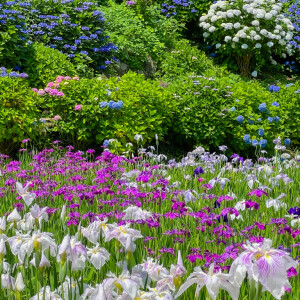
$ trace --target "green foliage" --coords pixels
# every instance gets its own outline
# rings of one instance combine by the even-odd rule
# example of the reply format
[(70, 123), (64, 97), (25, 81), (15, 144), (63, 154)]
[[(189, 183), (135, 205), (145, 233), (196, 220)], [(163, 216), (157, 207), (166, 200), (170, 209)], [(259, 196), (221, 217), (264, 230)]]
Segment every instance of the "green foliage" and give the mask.
[[(44, 108), (46, 113), (43, 117), (53, 119), (54, 115), (58, 115), (62, 118), (48, 128), (61, 140), (66, 143), (71, 143), (77, 147), (85, 147), (98, 145), (102, 145), (104, 139), (116, 139), (124, 145), (128, 142), (135, 142), (134, 138), (135, 134), (139, 134), (143, 135), (144, 143), (149, 142), (154, 139), (155, 135), (163, 136), (167, 131), (170, 116), (171, 96), (170, 92), (159, 86), (159, 83), (155, 81), (145, 80), (144, 76), (129, 72), (119, 80), (115, 77), (110, 79), (101, 79), (101, 78), (64, 81), (58, 89), (64, 93), (65, 97), (55, 97), (48, 95), (44, 95)], [(121, 109), (114, 109), (107, 107), (100, 107), (100, 102), (122, 101), (124, 105)], [(81, 105), (81, 110), (75, 110), (75, 105)]]
[(151, 28), (159, 40), (160, 42), (164, 43), (167, 48), (173, 48), (177, 42), (180, 38), (181, 33), (184, 27), (184, 24), (179, 22), (174, 18), (165, 18), (156, 7), (152, 6), (146, 6), (142, 19), (141, 19), (147, 27), (151, 27)]
[[(32, 44), (30, 54), (26, 59), (24, 63), (24, 70), (29, 76), (29, 81), (31, 86), (38, 87), (43, 87), (49, 82), (55, 79), (58, 75), (67, 76), (73, 76), (78, 73), (74, 66), (68, 59), (65, 55), (61, 53), (57, 50), (49, 47), (45, 47), (41, 44)], [(76, 65), (80, 67), (80, 64)]]
[(300, 133), (300, 113), (299, 109), (300, 105), (300, 96), (299, 94), (300, 90), (300, 86), (299, 82), (296, 82), (295, 85), (288, 87), (281, 87), (281, 90), (277, 93), (272, 96), (274, 97), (278, 97), (280, 105), (281, 117), (280, 130), (282, 133), (281, 137), (290, 138), (293, 145), (299, 148), (300, 144), (299, 131)]
[(161, 75), (165, 81), (171, 81), (185, 74), (189, 74), (198, 75), (206, 73), (206, 74), (210, 73), (214, 75), (216, 67), (213, 66), (212, 61), (205, 56), (205, 53), (193, 46), (186, 40), (181, 40), (176, 43), (174, 48), (170, 51), (166, 53), (160, 67), (159, 75)]
[(7, 77), (0, 78), (0, 116), (1, 114), (0, 123), (0, 152), (4, 153), (9, 153), (21, 145), (22, 140), (29, 137), (35, 142), (40, 133), (39, 110), (38, 108), (42, 99), (39, 98), (29, 87), (26, 81), (27, 80)]
[(156, 30), (149, 26), (145, 25), (141, 19), (136, 15), (135, 11), (124, 4), (120, 5), (112, 4), (108, 7), (101, 7), (102, 12), (103, 11), (108, 22), (108, 28), (107, 33), (110, 37), (112, 42), (118, 46), (118, 57), (122, 63), (127, 63), (132, 70), (141, 70), (144, 68), (149, 56), (156, 61), (159, 61), (165, 49), (165, 45), (156, 34)]
[[(231, 121), (224, 112), (228, 104), (230, 98), (226, 97), (227, 93), (227, 89), (219, 80), (213, 81), (207, 78), (200, 76), (192, 76), (192, 78), (184, 77), (172, 83), (170, 87), (173, 93), (175, 98), (173, 110), (174, 112), (174, 122), (170, 134), (175, 140), (174, 142), (179, 144), (202, 145), (208, 148), (215, 148), (219, 145), (224, 144), (227, 139), (230, 140), (233, 125)], [(219, 88), (213, 89), (217, 86)]]
[(5, 12), (5, 8), (0, 3), (0, 62), (0, 66), (5, 66), (9, 68), (14, 68), (17, 64), (20, 65), (23, 57), (24, 57), (25, 47), (24, 49), (25, 43), (25, 35), (21, 31), (24, 27), (22, 20), (17, 17), (17, 12), (9, 15)]
[[(243, 139), (244, 135), (248, 134), (251, 140), (266, 139), (268, 143), (266, 149), (273, 152), (273, 145), (272, 141), (279, 136), (282, 138), (291, 138), (294, 145), (299, 145), (300, 141), (298, 134), (300, 129), (298, 120), (299, 118), (298, 107), (300, 103), (299, 90), (299, 84), (292, 87), (283, 88), (277, 93), (271, 93), (260, 85), (260, 83), (251, 81), (237, 81), (225, 77), (216, 79), (199, 76), (190, 76), (190, 78), (183, 77), (172, 84), (170, 88), (176, 100), (176, 103), (173, 108), (174, 112), (174, 120), (171, 128), (170, 135), (176, 144), (202, 145), (214, 151), (220, 145), (227, 145), (234, 152), (246, 154), (254, 152), (254, 147), (245, 143)], [(260, 112), (258, 108), (261, 103), (265, 103), (267, 107), (266, 112)], [(263, 129), (265, 133), (263, 137), (258, 136), (258, 129)], [(243, 115), (244, 119), (243, 123), (238, 123), (236, 118)], [(279, 103), (279, 108), (271, 104), (275, 101)], [(271, 122), (267, 119), (270, 117), (274, 120)]]

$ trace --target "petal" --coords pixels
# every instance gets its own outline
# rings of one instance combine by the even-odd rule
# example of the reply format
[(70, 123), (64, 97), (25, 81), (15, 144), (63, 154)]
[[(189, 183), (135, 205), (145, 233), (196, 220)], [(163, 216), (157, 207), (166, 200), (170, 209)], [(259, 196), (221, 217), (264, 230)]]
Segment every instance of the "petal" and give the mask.
[(199, 285), (201, 290), (202, 286), (203, 288), (204, 282), (203, 283), (199, 282), (199, 279), (197, 278), (191, 278), (191, 276), (190, 275), (187, 279), (187, 281), (183, 284), (182, 284), (177, 293), (175, 297), (176, 298), (177, 298), (185, 292), (189, 287), (195, 283), (197, 283), (197, 290)]

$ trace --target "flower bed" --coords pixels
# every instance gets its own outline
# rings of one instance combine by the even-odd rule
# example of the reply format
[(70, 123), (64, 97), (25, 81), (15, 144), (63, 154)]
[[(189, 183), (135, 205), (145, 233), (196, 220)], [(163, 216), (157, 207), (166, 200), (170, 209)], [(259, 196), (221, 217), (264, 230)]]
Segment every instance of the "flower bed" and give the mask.
[(12, 294), (18, 299), (95, 299), (195, 299), (198, 295), (205, 298), (205, 286), (211, 298), (239, 299), (259, 299), (264, 291), (279, 300), (286, 292), (292, 300), (299, 293), (296, 276), (298, 271), (300, 209), (297, 201), (300, 157), (278, 152), (272, 159), (261, 157), (255, 162), (237, 155), (227, 158), (225, 145), (220, 147), (221, 154), (211, 154), (198, 147), (180, 162), (168, 161), (166, 156), (154, 154), (154, 146), (149, 151), (141, 148), (139, 157), (117, 156), (106, 150), (97, 158), (93, 149), (83, 152), (73, 152), (71, 145), (63, 149), (56, 140), (53, 148), (36, 153), (27, 153), (29, 139), (23, 141), (20, 162), (1, 154), (0, 162), (2, 209), (3, 215), (0, 220), (1, 298), (9, 299)]

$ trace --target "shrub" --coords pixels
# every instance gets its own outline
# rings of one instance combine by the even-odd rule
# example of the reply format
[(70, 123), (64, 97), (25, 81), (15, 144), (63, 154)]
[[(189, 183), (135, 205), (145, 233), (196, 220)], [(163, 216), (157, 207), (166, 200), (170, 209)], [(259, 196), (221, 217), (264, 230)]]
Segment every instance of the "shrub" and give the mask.
[(75, 76), (76, 72), (74, 65), (70, 62), (66, 56), (57, 50), (46, 47), (41, 44), (31, 44), (31, 55), (28, 57), (26, 59), (23, 66), (24, 70), (29, 76), (29, 81), (31, 86), (38, 87), (43, 87), (49, 82), (56, 79), (55, 78), (60, 75), (67, 76)]
[(289, 19), (280, 14), (282, 4), (278, 3), (274, 0), (269, 1), (265, 0), (259, 1), (254, 1), (249, 4), (247, 0), (240, 1), (238, 0), (230, 1), (219, 1), (211, 6), (208, 14), (200, 18), (200, 25), (205, 31), (203, 36), (213, 44), (221, 57), (235, 57), (242, 75), (249, 77), (251, 60), (255, 59), (259, 67), (266, 63), (270, 58), (272, 63), (277, 63), (271, 56), (278, 55), (283, 56), (292, 54), (292, 47), (289, 43), (293, 35), (292, 31), (294, 27)]
[(156, 61), (159, 61), (164, 50), (165, 46), (155, 34), (153, 28), (146, 26), (139, 18), (132, 9), (124, 4), (122, 5), (111, 4), (111, 7), (101, 7), (101, 9), (105, 14), (106, 19), (109, 22), (107, 32), (110, 37), (112, 42), (118, 45), (118, 57), (122, 63), (127, 63), (132, 70), (143, 70), (148, 59), (150, 57)]
[(164, 43), (167, 48), (172, 48), (180, 38), (182, 31), (184, 27), (184, 24), (178, 21), (174, 18), (165, 18), (155, 6), (146, 6), (142, 20), (140, 16), (140, 19), (144, 22), (142, 23), (153, 32), (159, 40), (160, 42)]
[(0, 65), (4, 65), (7, 67), (12, 68), (16, 66), (21, 64), (22, 59), (24, 56), (25, 49), (24, 49), (26, 37), (25, 33), (24, 18), (25, 18), (18, 10), (8, 9), (7, 4), (8, 3), (0, 4)]
[(220, 86), (219, 81), (217, 83), (212, 80), (202, 76), (190, 76), (189, 78), (185, 76), (173, 82), (170, 88), (174, 95), (175, 104), (173, 109), (174, 113), (174, 120), (171, 129), (170, 134), (175, 144), (189, 144), (191, 147), (196, 144), (200, 144), (207, 147), (216, 148), (217, 146), (225, 143), (226, 139), (230, 139), (233, 126), (231, 121), (223, 111), (226, 107), (227, 103), (232, 101), (230, 97), (225, 97), (227, 90), (224, 85)]
[(299, 84), (282, 88), (271, 86), (269, 91), (265, 89), (257, 82), (230, 82), (228, 78), (209, 78), (201, 76), (192, 76), (179, 79), (170, 86), (176, 100), (173, 123), (169, 134), (176, 143), (193, 145), (198, 144), (209, 147), (214, 150), (221, 145), (228, 145), (233, 152), (253, 153), (255, 148), (264, 148), (269, 151), (273, 151), (272, 141), (279, 136), (292, 139), (294, 145), (298, 145), (300, 141), (297, 135), (299, 131), (298, 113), (293, 113), (299, 103)]
[(57, 49), (67, 55), (70, 59), (76, 63), (78, 58), (85, 59), (96, 69), (100, 68), (104, 70), (111, 61), (111, 54), (116, 48), (113, 44), (109, 42), (109, 37), (104, 35), (105, 19), (102, 12), (98, 10), (98, 4), (94, 2), (74, 1), (64, 1), (60, 0), (56, 1), (51, 0), (49, 1), (33, 1), (24, 3), (17, 1), (10, 1), (3, 4), (6, 9), (21, 12), (23, 16), (21, 20), (25, 22), (25, 27), (24, 32), (27, 36), (28, 40), (42, 43), (53, 48)]
[(159, 73), (165, 81), (171, 81), (185, 74), (191, 74), (198, 75), (206, 73), (207, 74), (210, 72), (212, 76), (215, 72), (216, 67), (214, 67), (211, 60), (207, 58), (204, 52), (200, 51), (197, 47), (191, 46), (187, 40), (179, 40), (175, 45), (173, 49), (165, 54), (161, 64)]
[(53, 123), (48, 130), (52, 131), (57, 137), (66, 143), (71, 143), (78, 147), (83, 147), (101, 145), (105, 139), (117, 138), (124, 145), (128, 142), (135, 142), (134, 136), (139, 133), (144, 137), (143, 144), (152, 140), (157, 133), (160, 137), (166, 133), (167, 129), (166, 125), (170, 117), (170, 105), (171, 95), (156, 82), (145, 80), (144, 76), (133, 73), (128, 73), (119, 80), (117, 78), (103, 79), (99, 78), (91, 79), (75, 79), (60, 77), (54, 82), (49, 83), (47, 89), (36, 91), (44, 100), (44, 110), (46, 111), (44, 118), (52, 119)]
[(22, 78), (10, 77), (0, 77), (0, 113), (1, 117), (0, 122), (0, 152), (5, 153), (9, 153), (17, 149), (21, 144), (22, 140), (30, 137), (33, 142), (37, 142), (37, 139), (40, 138), (40, 128), (42, 124), (39, 117), (40, 116), (39, 109), (41, 99), (30, 89), (26, 81)]
[(299, 62), (300, 58), (300, 50), (299, 52), (300, 46), (300, 28), (299, 24), (300, 20), (300, 4), (299, 0), (294, 0), (287, 9), (286, 13), (283, 14), (290, 19), (294, 27), (294, 31), (295, 33), (293, 37), (289, 42), (289, 43), (293, 48), (295, 51), (295, 57)]

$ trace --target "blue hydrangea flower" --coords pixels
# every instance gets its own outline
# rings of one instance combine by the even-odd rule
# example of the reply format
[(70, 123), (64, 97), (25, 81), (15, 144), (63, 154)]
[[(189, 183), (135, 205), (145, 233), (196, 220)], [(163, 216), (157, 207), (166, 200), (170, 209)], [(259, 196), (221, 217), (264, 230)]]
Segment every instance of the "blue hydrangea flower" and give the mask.
[(286, 88), (290, 87), (294, 85), (293, 83), (288, 83), (290, 84), (286, 84), (285, 87), (288, 87)]
[(267, 110), (267, 106), (266, 103), (261, 103), (258, 108), (260, 112), (265, 112)]
[(259, 142), (259, 146), (263, 147), (262, 148), (266, 147), (267, 143), (267, 140), (265, 139), (261, 139)]
[(236, 111), (236, 109), (237, 108), (233, 107), (229, 110), (232, 112)]
[(10, 73), (9, 72), (9, 77), (16, 78), (18, 77), (18, 73), (14, 71)]
[(104, 139), (103, 146), (108, 147), (109, 145), (109, 140), (106, 139), (105, 141)]
[(238, 123), (242, 123), (244, 121), (244, 117), (240, 115), (236, 118), (236, 120)]
[(263, 129), (259, 129), (258, 131), (258, 135), (261, 136), (265, 135), (264, 134), (264, 130)]
[(101, 109), (102, 108), (104, 108), (109, 105), (108, 104), (106, 101), (102, 101), (100, 104)]
[(121, 109), (123, 106), (123, 102), (122, 101), (118, 101), (115, 106), (115, 109)]
[(285, 138), (287, 139), (284, 139), (284, 144), (288, 146), (291, 144), (291, 140), (289, 138)]
[(275, 122), (279, 122), (280, 118), (277, 116), (274, 118)]
[(258, 141), (255, 139), (253, 139), (252, 142), (252, 146), (257, 146), (258, 145)]
[(272, 103), (272, 106), (279, 107), (279, 103), (275, 101)]
[(251, 142), (250, 136), (247, 134), (245, 134), (243, 138), (243, 139), (246, 144), (250, 144)]
[(251, 119), (248, 119), (248, 124), (251, 125), (255, 123), (255, 120)]
[(268, 120), (270, 124), (273, 122), (273, 118), (272, 117), (268, 117)]
[(114, 101), (110, 101), (108, 104), (109, 108), (111, 109), (115, 108), (114, 107), (115, 102)]
[(278, 92), (280, 89), (280, 87), (275, 85), (271, 85), (269, 88), (269, 91), (272, 92)]

